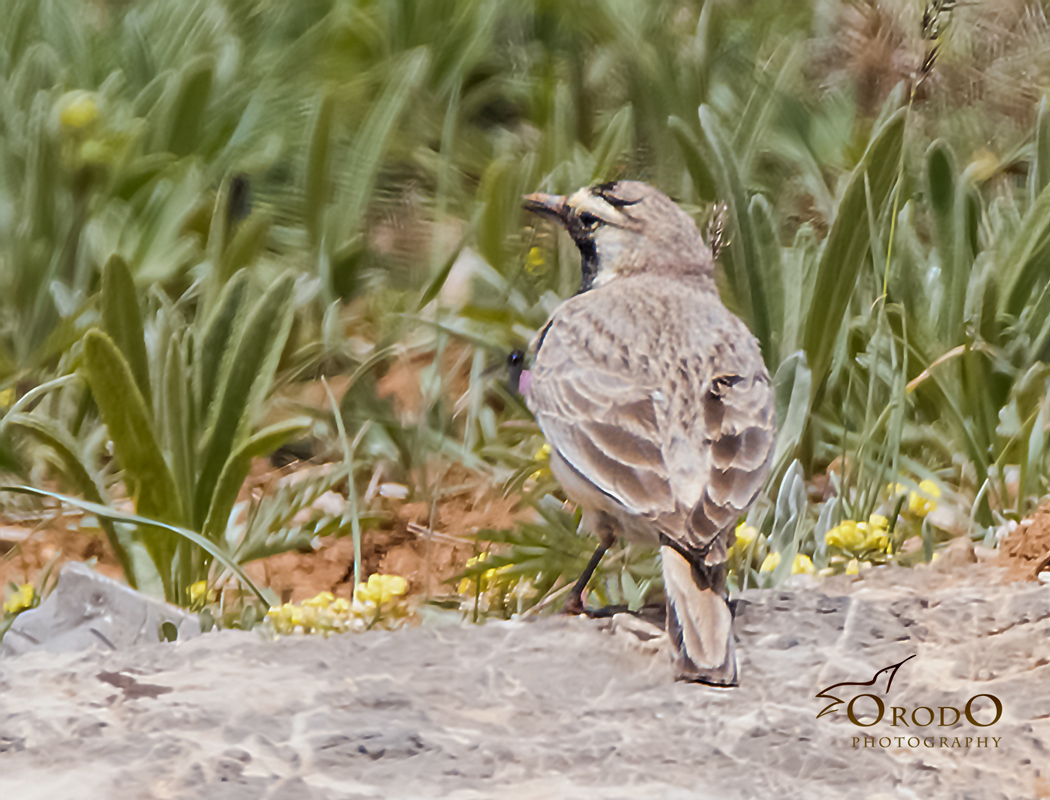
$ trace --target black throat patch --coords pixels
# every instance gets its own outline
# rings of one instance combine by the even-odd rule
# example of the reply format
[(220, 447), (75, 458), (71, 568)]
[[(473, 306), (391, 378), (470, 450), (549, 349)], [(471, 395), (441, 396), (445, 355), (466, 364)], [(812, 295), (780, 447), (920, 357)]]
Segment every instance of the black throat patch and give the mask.
[(583, 293), (591, 289), (599, 269), (599, 260), (594, 235), (594, 229), (586, 227), (577, 215), (572, 215), (566, 221), (566, 229), (576, 245), (581, 255), (581, 284), (578, 293)]
[(581, 283), (578, 294), (583, 293), (591, 289), (598, 272), (599, 267), (597, 249), (594, 241), (589, 237), (585, 239), (577, 239), (576, 243), (581, 255)]

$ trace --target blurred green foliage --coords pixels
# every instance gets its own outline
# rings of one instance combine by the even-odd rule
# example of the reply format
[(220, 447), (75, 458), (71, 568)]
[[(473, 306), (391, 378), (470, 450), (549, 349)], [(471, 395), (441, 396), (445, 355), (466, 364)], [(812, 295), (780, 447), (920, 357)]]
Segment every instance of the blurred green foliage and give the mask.
[[(939, 519), (903, 517), (881, 559), (908, 555), (905, 540), (967, 533), (993, 542), (1000, 526), (1027, 513), (1048, 489), (1050, 306), (1050, 112), (1043, 94), (1050, 80), (1046, 25), (1023, 4), (866, 3), (585, 0), (313, 0), (287, 4), (266, 0), (7, 0), (0, 56), (0, 391), (13, 391), (0, 444), (5, 469), (60, 483), (96, 504), (127, 495), (140, 515), (202, 535), (235, 563), (306, 542), (319, 529), (295, 527), (296, 513), (347, 476), (352, 510), (324, 530), (357, 530), (376, 480), (400, 481), (431, 507), (450, 491), (447, 465), (459, 463), (538, 509), (517, 531), (489, 532), (493, 560), (467, 569), (471, 580), (502, 568), (504, 600), (526, 572), (531, 589), (500, 609), (540, 603), (560, 590), (584, 554), (563, 536), (575, 526), (536, 453), (543, 441), (521, 403), (502, 386), (498, 367), (578, 284), (578, 257), (567, 239), (521, 215), (520, 194), (536, 189), (562, 192), (617, 176), (648, 180), (674, 196), (705, 227), (724, 202), (719, 282), (724, 299), (755, 331), (775, 382), (781, 431), (770, 486), (748, 519), (761, 537), (750, 552), (781, 554), (776, 568), (737, 564), (738, 586), (784, 580), (801, 554), (831, 569), (825, 537), (838, 523), (884, 513), (895, 526), (900, 495), (931, 479), (943, 492)], [(319, 458), (339, 463), (349, 435), (358, 449), (310, 490), (281, 489), (281, 507), (252, 505), (255, 534), (233, 514), (248, 465), (293, 437), (307, 437)], [(213, 557), (185, 539), (100, 520), (118, 549), (139, 541), (168, 597), (185, 603), (186, 587), (213, 573)], [(653, 581), (653, 559), (622, 550), (595, 579), (599, 596), (636, 605)], [(290, 400), (296, 385), (346, 374), (339, 408)], [(414, 375), (408, 394), (389, 389), (397, 371)], [(129, 579), (143, 573), (125, 556)]]

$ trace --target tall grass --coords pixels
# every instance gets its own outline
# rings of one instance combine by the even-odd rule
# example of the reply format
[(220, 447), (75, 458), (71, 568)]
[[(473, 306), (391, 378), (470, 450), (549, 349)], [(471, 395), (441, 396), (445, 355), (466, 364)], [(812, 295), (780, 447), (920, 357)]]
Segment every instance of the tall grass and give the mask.
[[(619, 176), (650, 180), (674, 196), (704, 225), (724, 203), (724, 243), (717, 275), (724, 299), (754, 330), (775, 381), (780, 430), (772, 479), (750, 522), (781, 559), (772, 572), (741, 564), (741, 585), (781, 580), (801, 553), (827, 564), (824, 535), (839, 523), (894, 509), (886, 487), (934, 480), (979, 538), (1029, 511), (1047, 489), (1047, 244), (1050, 227), (1050, 112), (1009, 51), (1028, 52), (1030, 74), (1047, 70), (1045, 20), (982, 4), (906, 4), (679, 3), (416, 0), (280, 4), (267, 0), (136, 0), (132, 3), (12, 0), (0, 48), (0, 388), (20, 399), (52, 379), (78, 374), (87, 380), (22, 403), (3, 423), (29, 470), (97, 503), (127, 491), (141, 514), (236, 550), (229, 523), (243, 465), (290, 436), (312, 436), (359, 471), (402, 481), (433, 508), (447, 488), (435, 466), (457, 461), (539, 508), (538, 526), (493, 535), (507, 564), (526, 564), (540, 604), (577, 559), (559, 543), (571, 525), (537, 454), (543, 439), (493, 368), (529, 338), (578, 282), (572, 244), (522, 218), (519, 197), (534, 188), (560, 192)], [(275, 308), (259, 312), (257, 339), (265, 380), (255, 383), (222, 355), (224, 309), (244, 282), (269, 290)], [(339, 374), (351, 375), (335, 425), (322, 409), (304, 409), (312, 424), (260, 431), (272, 387)], [(110, 540), (137, 536), (170, 599), (213, 570), (213, 555), (168, 534), (131, 530), (124, 522)], [(636, 602), (652, 563), (634, 555), (612, 560), (601, 591)], [(239, 551), (256, 555), (300, 541), (284, 525), (309, 491), (251, 517), (288, 533)], [(377, 389), (385, 374), (407, 363), (419, 371), (419, 404), (402, 408)], [(128, 266), (118, 291), (104, 277), (115, 256)], [(903, 518), (901, 534), (932, 525)], [(361, 433), (351, 460), (342, 446)]]

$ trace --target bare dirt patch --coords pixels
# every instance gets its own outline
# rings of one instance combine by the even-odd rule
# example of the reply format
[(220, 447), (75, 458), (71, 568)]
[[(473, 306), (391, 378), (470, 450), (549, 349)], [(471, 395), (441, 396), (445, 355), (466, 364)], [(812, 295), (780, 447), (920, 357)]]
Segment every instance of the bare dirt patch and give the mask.
[(59, 567), (69, 561), (93, 562), (97, 571), (109, 578), (122, 579), (122, 571), (102, 531), (79, 529), (80, 517), (75, 515), (48, 515), (34, 519), (0, 520), (0, 587), (12, 584), (34, 583), (51, 564), (56, 575)]
[[(517, 496), (505, 497), (487, 478), (454, 466), (447, 472), (447, 484), (457, 486), (433, 504), (376, 498), (370, 510), (383, 512), (384, 520), (377, 526), (362, 532), (362, 564), (364, 576), (377, 572), (400, 575), (409, 581), (411, 594), (430, 597), (454, 593), (453, 579), (477, 550), (471, 535), (482, 529), (510, 528), (521, 515)], [(16, 519), (0, 520), (0, 585), (38, 583), (46, 569), (56, 573), (64, 563), (72, 561), (91, 562), (104, 576), (123, 581), (123, 573), (101, 530), (80, 528), (80, 515), (46, 512), (34, 517), (23, 515)], [(300, 602), (326, 590), (348, 599), (353, 593), (354, 546), (351, 535), (324, 536), (314, 550), (281, 554), (246, 564), (247, 575), (263, 586), (272, 588), (281, 602)], [(266, 467), (260, 459), (247, 486), (267, 483), (273, 474), (289, 474), (295, 467), (278, 470)]]
[(1000, 545), (1001, 558), (1007, 567), (1007, 576), (1014, 580), (1037, 580), (1040, 572), (1050, 569), (1050, 504), (1045, 504), (1038, 509), (1034, 516), (1023, 521), (1016, 530)]
[[(477, 549), (470, 536), (482, 529), (510, 527), (521, 513), (515, 510), (516, 498), (505, 498), (490, 490), (481, 494), (466, 492), (444, 498), (435, 505), (432, 520), (430, 506), (422, 502), (407, 502), (388, 505), (392, 519), (382, 527), (366, 531), (362, 537), (362, 567), (365, 575), (377, 572), (400, 575), (409, 581), (410, 593), (429, 597), (449, 594), (453, 589), (450, 582)], [(287, 553), (250, 563), (246, 569), (248, 576), (273, 589), (283, 602), (298, 602), (328, 590), (338, 597), (351, 597), (353, 590), (353, 542), (349, 535), (325, 537), (317, 550), (309, 553)]]

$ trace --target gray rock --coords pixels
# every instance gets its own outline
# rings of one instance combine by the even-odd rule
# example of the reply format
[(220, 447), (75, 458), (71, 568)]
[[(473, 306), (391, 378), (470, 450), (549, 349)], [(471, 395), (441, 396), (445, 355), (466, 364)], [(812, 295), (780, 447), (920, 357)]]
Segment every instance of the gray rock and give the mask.
[[(932, 570), (872, 570), (860, 580), (828, 581), (813, 589), (744, 592), (735, 608), (742, 684), (735, 690), (674, 683), (663, 636), (636, 618), (593, 620), (555, 616), (527, 621), (370, 632), (358, 635), (265, 639), (254, 632), (220, 631), (185, 643), (61, 654), (33, 653), (0, 661), (0, 796), (30, 800), (122, 798), (309, 800), (477, 800), (500, 798), (791, 800), (939, 800), (1046, 797), (1050, 743), (1050, 586), (1002, 583), (976, 566), (949, 576)], [(828, 702), (816, 693), (838, 682), (861, 682), (910, 656), (889, 688), (886, 680), (842, 686), (841, 700), (872, 691), (885, 698), (886, 715), (868, 728), (856, 726), (842, 709), (817, 717)], [(992, 706), (987, 696), (974, 705), (981, 727), (965, 719), (927, 719), (921, 710), (964, 709), (969, 698), (994, 694), (1004, 707), (1000, 721), (984, 727)], [(898, 726), (891, 707), (907, 710)]]
[(68, 652), (97, 648), (115, 650), (146, 643), (155, 643), (161, 640), (161, 627), (166, 621), (176, 625), (178, 640), (188, 639), (200, 634), (200, 625), (197, 617), (173, 606), (148, 597), (101, 575), (82, 563), (69, 563), (63, 567), (55, 590), (36, 609), (22, 612), (3, 638), (0, 655), (9, 656), (40, 649), (50, 652)]

